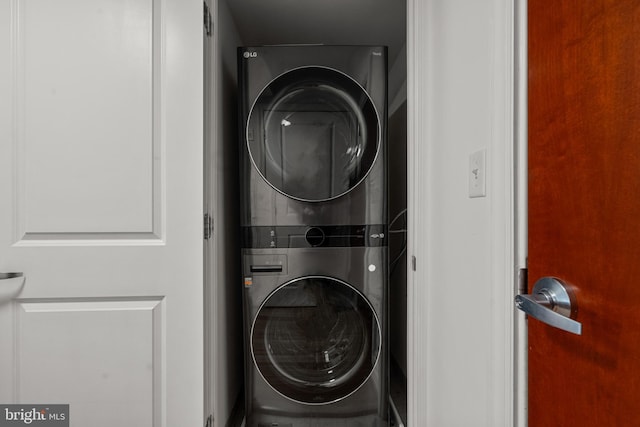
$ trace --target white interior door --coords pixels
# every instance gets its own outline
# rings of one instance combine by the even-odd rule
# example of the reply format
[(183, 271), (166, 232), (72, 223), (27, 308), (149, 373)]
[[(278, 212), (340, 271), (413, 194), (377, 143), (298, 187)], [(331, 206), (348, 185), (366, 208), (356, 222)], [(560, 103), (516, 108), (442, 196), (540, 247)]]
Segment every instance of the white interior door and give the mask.
[(8, 0), (0, 3), (0, 268), (0, 273), (22, 272), (25, 276), (0, 280), (0, 403), (70, 404), (71, 426), (201, 426), (203, 416), (202, 186), (202, 2), (194, 0)]

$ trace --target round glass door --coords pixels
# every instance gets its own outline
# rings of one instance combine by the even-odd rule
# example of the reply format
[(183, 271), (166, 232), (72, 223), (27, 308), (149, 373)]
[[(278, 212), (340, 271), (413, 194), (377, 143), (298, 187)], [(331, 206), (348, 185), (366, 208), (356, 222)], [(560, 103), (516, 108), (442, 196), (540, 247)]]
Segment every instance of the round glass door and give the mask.
[(246, 140), (253, 164), (266, 181), (278, 191), (294, 199), (306, 201), (324, 201), (336, 198), (348, 192), (364, 179), (375, 161), (379, 145), (380, 132), (377, 112), (370, 98), (361, 86), (348, 76), (335, 70), (321, 67), (305, 67), (290, 71), (273, 80), (260, 94), (252, 107), (248, 118)]
[(251, 336), (251, 349), (255, 364), (266, 381), (279, 393), (295, 401), (310, 404), (323, 404), (337, 401), (355, 392), (369, 377), (377, 362), (381, 349), (380, 330), (378, 320), (366, 299), (356, 290), (346, 283), (326, 277), (305, 277), (285, 284), (270, 295), (259, 309), (253, 324)]

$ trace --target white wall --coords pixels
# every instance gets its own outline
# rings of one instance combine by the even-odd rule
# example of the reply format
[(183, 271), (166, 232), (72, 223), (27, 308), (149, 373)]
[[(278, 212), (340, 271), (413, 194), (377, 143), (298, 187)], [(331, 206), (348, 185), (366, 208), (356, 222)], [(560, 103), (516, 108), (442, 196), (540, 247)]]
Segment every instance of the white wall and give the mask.
[[(417, 270), (409, 273), (409, 325), (409, 351), (415, 356), (409, 365), (409, 425), (442, 427), (453, 426), (496, 427), (513, 425), (513, 234), (513, 28), (513, 6), (511, 0), (410, 0), (409, 5), (409, 71), (408, 92), (410, 253), (416, 257)], [(487, 197), (468, 198), (469, 154), (481, 149), (487, 149)]]

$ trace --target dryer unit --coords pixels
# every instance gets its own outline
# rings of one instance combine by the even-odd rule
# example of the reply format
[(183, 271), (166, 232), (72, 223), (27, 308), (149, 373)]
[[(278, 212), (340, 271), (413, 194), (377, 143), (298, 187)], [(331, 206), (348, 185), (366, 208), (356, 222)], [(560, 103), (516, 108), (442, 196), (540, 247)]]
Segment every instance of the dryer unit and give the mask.
[(387, 248), (376, 241), (374, 246), (327, 248), (257, 249), (244, 248), (243, 252), (245, 335), (246, 427), (354, 427), (358, 426), (377, 427), (388, 426), (388, 365), (386, 327), (386, 270)]
[(241, 221), (242, 226), (365, 225), (386, 224), (387, 47), (353, 46), (319, 46), (279, 46), (243, 47), (238, 50), (240, 106), (242, 212)]

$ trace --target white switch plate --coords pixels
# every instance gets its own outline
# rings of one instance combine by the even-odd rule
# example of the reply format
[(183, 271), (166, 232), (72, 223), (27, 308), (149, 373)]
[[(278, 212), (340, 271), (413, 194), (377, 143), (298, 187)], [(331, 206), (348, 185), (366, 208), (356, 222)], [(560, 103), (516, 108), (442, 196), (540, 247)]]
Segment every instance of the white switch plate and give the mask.
[(469, 158), (469, 198), (486, 197), (486, 149), (483, 149), (471, 154)]

